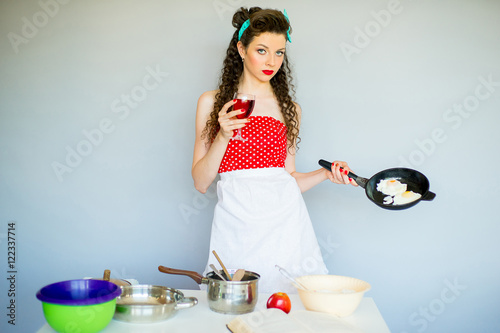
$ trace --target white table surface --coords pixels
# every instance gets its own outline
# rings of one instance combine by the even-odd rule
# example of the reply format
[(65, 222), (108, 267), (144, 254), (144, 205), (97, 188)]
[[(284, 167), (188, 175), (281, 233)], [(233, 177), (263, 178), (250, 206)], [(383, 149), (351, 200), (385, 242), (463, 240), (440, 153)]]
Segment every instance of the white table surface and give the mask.
[[(177, 311), (174, 317), (158, 323), (148, 324), (134, 324), (113, 320), (101, 333), (167, 333), (190, 332), (219, 333), (229, 333), (226, 324), (233, 319), (236, 315), (227, 315), (214, 312), (210, 310), (207, 301), (206, 291), (196, 290), (181, 290), (185, 297), (196, 297), (199, 303), (194, 307)], [(353, 314), (347, 317), (342, 318), (342, 320), (357, 328), (361, 331), (367, 333), (391, 333), (379, 311), (373, 299), (369, 297), (364, 297), (359, 306)], [(289, 296), (292, 302), (292, 311), (305, 310), (297, 294), (290, 294)], [(267, 300), (271, 294), (259, 294), (258, 301), (255, 310), (257, 311), (265, 309)], [(55, 332), (47, 323), (36, 333), (53, 333)]]

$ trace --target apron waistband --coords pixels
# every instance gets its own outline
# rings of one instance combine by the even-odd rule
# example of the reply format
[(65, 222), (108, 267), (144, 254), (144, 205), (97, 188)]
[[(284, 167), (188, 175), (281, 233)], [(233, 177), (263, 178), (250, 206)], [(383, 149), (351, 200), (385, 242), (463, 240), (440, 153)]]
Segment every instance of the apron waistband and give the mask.
[(249, 169), (237, 170), (226, 172), (220, 174), (221, 180), (251, 176), (267, 176), (280, 175), (287, 171), (283, 168), (258, 168), (256, 169)]

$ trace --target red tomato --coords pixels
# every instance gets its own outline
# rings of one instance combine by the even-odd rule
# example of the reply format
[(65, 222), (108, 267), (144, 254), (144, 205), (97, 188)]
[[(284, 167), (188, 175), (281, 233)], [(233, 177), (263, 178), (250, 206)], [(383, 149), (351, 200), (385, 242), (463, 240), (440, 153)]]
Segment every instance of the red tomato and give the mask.
[(289, 297), (286, 293), (281, 292), (277, 292), (270, 296), (267, 302), (267, 308), (276, 308), (281, 310), (288, 314), (290, 312), (291, 308), (291, 301)]

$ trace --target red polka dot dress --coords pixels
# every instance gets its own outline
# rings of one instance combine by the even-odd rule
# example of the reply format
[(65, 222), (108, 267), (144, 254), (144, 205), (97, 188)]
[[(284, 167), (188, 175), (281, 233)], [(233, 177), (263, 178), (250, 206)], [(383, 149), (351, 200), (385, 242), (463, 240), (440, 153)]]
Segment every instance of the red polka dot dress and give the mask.
[(273, 167), (284, 168), (286, 156), (286, 136), (287, 130), (285, 125), (280, 121), (272, 117), (264, 116), (256, 116), (249, 118), (252, 120), (242, 130), (242, 135), (247, 141), (237, 140), (231, 140), (219, 168), (219, 173), (222, 173), (236, 170), (247, 169), (268, 168)]
[(318, 243), (307, 209), (296, 181), (284, 168), (287, 151), (286, 126), (280, 121), (270, 116), (252, 116), (250, 121), (242, 130), (242, 135), (247, 141), (230, 140), (219, 169), (220, 179), (217, 184), (218, 201), (215, 207), (212, 228), (208, 261), (204, 274), (210, 271), (209, 264), (219, 265), (215, 257), (211, 254), (213, 249), (217, 252), (227, 268), (232, 269), (242, 268), (260, 274), (259, 291), (271, 293), (279, 291), (296, 293), (296, 290), (289, 281), (280, 274), (275, 265), (283, 267), (296, 276), (328, 273), (322, 258)]

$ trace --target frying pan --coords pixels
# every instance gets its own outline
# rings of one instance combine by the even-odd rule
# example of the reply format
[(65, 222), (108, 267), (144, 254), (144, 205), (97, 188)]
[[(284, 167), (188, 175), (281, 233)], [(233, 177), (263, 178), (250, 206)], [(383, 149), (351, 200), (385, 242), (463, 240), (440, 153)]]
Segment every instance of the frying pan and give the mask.
[[(354, 179), (358, 185), (365, 189), (366, 196), (374, 203), (380, 207), (391, 210), (401, 210), (409, 208), (415, 205), (421, 201), (431, 201), (436, 197), (435, 193), (429, 191), (430, 184), (426, 176), (416, 170), (405, 168), (391, 168), (378, 172), (369, 179), (358, 176), (350, 171), (347, 176)], [(377, 185), (379, 181), (388, 178), (397, 178), (402, 184), (407, 184), (407, 190), (423, 195), (418, 199), (409, 203), (400, 205), (384, 204), (384, 198), (387, 196), (377, 190)], [(325, 160), (319, 160), (319, 165), (330, 171), (332, 163)]]

